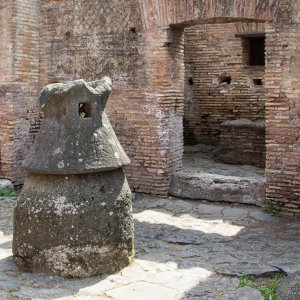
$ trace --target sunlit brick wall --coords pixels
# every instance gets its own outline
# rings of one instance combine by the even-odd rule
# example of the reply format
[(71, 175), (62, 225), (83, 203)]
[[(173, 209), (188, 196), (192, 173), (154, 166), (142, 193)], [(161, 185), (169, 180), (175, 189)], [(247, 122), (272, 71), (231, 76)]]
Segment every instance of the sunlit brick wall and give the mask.
[(26, 156), (32, 140), (31, 133), (32, 113), (27, 113), (37, 105), (39, 66), (39, 0), (17, 0), (15, 1), (2, 1), (0, 5), (0, 28), (1, 32), (0, 39), (0, 62), (1, 70), (0, 79), (1, 89), (0, 93), (1, 131), (0, 135), (1, 143), (1, 177), (12, 180), (15, 185), (23, 184), (24, 178), (24, 173), (21, 167), (22, 162)]

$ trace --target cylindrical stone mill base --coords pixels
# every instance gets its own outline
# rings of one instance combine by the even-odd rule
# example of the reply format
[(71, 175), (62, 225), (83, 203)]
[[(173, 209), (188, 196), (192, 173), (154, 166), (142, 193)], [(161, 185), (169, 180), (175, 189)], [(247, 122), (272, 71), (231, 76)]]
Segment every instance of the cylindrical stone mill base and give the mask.
[(131, 193), (122, 169), (118, 169), (113, 171), (79, 175), (47, 175), (29, 174), (15, 209), (14, 220), (14, 232), (13, 249), (14, 261), (22, 270), (32, 272), (43, 272), (70, 277), (82, 277), (99, 275), (118, 271), (129, 264), (133, 256), (133, 223), (131, 209)]

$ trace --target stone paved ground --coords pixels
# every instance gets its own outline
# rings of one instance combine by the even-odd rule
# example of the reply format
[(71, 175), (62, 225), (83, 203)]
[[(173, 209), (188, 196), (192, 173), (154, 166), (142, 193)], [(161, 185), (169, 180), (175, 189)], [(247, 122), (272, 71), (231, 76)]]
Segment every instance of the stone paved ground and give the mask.
[(183, 160), (183, 166), (182, 170), (186, 172), (195, 173), (201, 173), (216, 174), (220, 175), (229, 176), (243, 177), (264, 180), (265, 174), (265, 169), (247, 165), (243, 165), (225, 164), (220, 162), (217, 157), (218, 149), (216, 146), (201, 144), (197, 145), (189, 146), (185, 146)]
[(133, 300), (214, 299), (241, 299), (243, 294), (249, 295), (247, 299), (260, 299), (257, 291), (247, 288), (237, 290), (240, 275), (247, 274), (265, 276), (278, 272), (292, 273), (300, 269), (300, 220), (273, 217), (261, 212), (258, 208), (247, 206), (235, 206), (222, 204), (185, 201), (176, 199), (163, 199), (138, 195), (134, 202), (134, 210), (136, 237), (136, 258), (132, 265), (115, 275), (84, 279), (65, 279), (60, 277), (37, 274), (20, 273), (11, 261), (12, 213), (16, 198), (0, 198), (0, 299), (84, 299), (88, 300), (105, 299)]

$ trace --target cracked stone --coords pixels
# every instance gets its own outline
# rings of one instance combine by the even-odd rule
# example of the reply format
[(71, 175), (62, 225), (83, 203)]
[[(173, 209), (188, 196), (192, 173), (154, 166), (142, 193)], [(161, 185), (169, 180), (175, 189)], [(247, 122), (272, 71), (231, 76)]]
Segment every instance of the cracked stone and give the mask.
[(296, 272), (300, 272), (300, 263), (297, 263), (289, 261), (281, 261), (275, 260), (274, 263), (271, 264), (275, 267), (276, 267), (281, 270), (288, 275), (290, 275)]
[(279, 270), (271, 266), (260, 264), (256, 264), (245, 262), (238, 262), (240, 263), (236, 263), (218, 266), (215, 267), (215, 271), (219, 274), (225, 275), (228, 276), (234, 276), (253, 275), (259, 277), (267, 276), (273, 274), (277, 273), (280, 271)]

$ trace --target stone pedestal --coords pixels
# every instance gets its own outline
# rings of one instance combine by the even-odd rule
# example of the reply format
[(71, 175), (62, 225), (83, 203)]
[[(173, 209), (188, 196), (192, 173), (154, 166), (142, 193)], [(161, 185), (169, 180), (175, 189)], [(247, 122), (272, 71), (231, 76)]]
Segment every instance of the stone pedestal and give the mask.
[[(90, 119), (81, 118), (80, 114), (74, 114), (75, 121), (70, 118), (69, 122), (64, 122), (59, 118), (51, 119), (54, 111), (48, 108), (54, 103), (64, 113), (62, 106), (68, 111), (68, 106), (73, 105), (80, 110), (80, 104), (75, 102), (74, 87), (81, 97), (88, 101), (90, 92), (84, 86), (92, 89), (92, 85), (81, 81), (72, 83), (73, 88), (69, 89), (64, 85), (59, 94), (62, 101), (48, 103), (45, 116), (45, 120), (32, 150), (24, 164), (29, 173), (15, 209), (14, 220), (14, 234), (13, 247), (14, 261), (22, 270), (32, 272), (43, 272), (71, 277), (82, 277), (98, 275), (118, 271), (129, 263), (133, 256), (133, 222), (131, 208), (131, 192), (121, 166), (127, 164), (129, 160), (117, 140), (103, 110), (106, 101), (103, 101), (103, 94), (107, 93), (109, 80), (105, 78), (105, 82), (98, 82), (99, 90), (93, 90), (94, 94), (100, 94), (99, 100), (94, 101), (95, 109), (97, 104), (102, 104), (102, 118), (97, 117), (94, 124), (92, 112)], [(44, 148), (44, 156), (40, 150)], [(44, 135), (48, 130), (48, 137)], [(68, 95), (72, 96), (69, 102)], [(82, 93), (87, 96), (82, 97)]]

